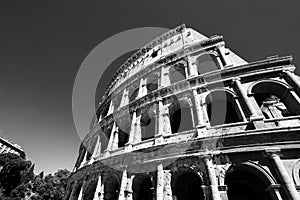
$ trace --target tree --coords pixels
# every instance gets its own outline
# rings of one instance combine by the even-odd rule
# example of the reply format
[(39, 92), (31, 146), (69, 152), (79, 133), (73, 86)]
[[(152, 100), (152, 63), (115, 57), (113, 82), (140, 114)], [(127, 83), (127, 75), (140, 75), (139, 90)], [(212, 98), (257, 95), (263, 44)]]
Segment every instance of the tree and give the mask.
[(36, 176), (33, 182), (33, 189), (32, 191), (36, 194), (34, 198), (30, 198), (33, 200), (35, 198), (40, 198), (44, 200), (62, 200), (64, 196), (66, 189), (67, 184), (67, 180), (71, 172), (66, 169), (62, 170), (58, 170), (54, 175), (50, 174), (46, 176), (43, 178), (40, 176)]
[(5, 153), (7, 154), (0, 154), (0, 164), (1, 168), (0, 173), (0, 186), (3, 196), (6, 197), (14, 196), (16, 198), (22, 198), (25, 196), (25, 192), (29, 182), (34, 176), (33, 169), (33, 167), (30, 161), (27, 161), (19, 156), (15, 154), (9, 153)]
[(58, 170), (54, 175), (50, 174), (44, 177), (44, 173), (43, 172), (38, 175), (34, 175), (34, 165), (32, 165), (30, 161), (25, 160), (16, 154), (7, 153), (5, 154), (0, 154), (0, 200), (18, 200), (22, 199), (31, 200), (62, 200), (66, 191), (67, 181), (71, 172), (66, 169), (62, 170)]

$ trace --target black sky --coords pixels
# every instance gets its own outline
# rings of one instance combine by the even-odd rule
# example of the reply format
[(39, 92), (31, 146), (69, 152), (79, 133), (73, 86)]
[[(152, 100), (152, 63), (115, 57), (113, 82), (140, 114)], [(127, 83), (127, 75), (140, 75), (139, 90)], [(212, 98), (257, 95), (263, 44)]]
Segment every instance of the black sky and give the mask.
[(253, 61), (265, 58), (272, 55), (293, 55), (295, 65), (299, 66), (297, 72), (300, 72), (299, 29), (300, 14), (298, 1), (280, 1), (270, 0), (256, 1), (228, 0), (224, 1), (218, 0), (151, 0), (120, 0), (98, 1), (28, 0), (1, 0), (0, 5), (0, 124), (1, 135), (21, 145), (26, 152), (29, 159), (36, 163), (36, 172), (44, 170), (48, 173), (60, 168), (72, 168), (76, 159), (80, 140), (75, 130), (72, 115), (72, 89), (76, 74), (82, 62), (89, 52), (102, 41), (115, 34), (129, 29), (141, 27), (159, 27), (172, 28), (182, 23), (194, 28), (205, 35), (223, 35), (227, 45), (232, 50), (248, 61)]

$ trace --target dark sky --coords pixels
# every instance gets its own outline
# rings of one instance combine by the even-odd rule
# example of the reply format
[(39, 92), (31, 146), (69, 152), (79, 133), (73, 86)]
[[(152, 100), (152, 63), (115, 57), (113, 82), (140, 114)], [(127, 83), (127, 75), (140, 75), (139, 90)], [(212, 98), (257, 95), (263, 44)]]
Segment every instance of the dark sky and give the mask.
[(66, 1), (60, 0), (0, 0), (0, 125), (1, 135), (21, 145), (27, 154), (27, 158), (36, 163), (36, 173), (43, 170), (47, 173), (51, 173), (60, 168), (72, 169), (77, 156), (80, 140), (76, 132), (72, 116), (72, 89), (76, 74), (82, 62), (89, 52), (102, 41), (111, 36), (128, 29), (143, 27), (159, 27), (172, 28), (182, 23), (194, 28), (205, 35), (223, 35), (227, 45), (232, 50), (248, 61), (253, 61), (265, 58), (272, 55), (293, 55), (295, 65), (300, 67), (299, 37), (300, 33), (299, 24), (300, 14), (298, 1), (278, 1), (272, 0), (254, 1), (232, 0), (168, 0), (101, 0), (93, 1), (83, 0), (79, 1), (75, 0)]

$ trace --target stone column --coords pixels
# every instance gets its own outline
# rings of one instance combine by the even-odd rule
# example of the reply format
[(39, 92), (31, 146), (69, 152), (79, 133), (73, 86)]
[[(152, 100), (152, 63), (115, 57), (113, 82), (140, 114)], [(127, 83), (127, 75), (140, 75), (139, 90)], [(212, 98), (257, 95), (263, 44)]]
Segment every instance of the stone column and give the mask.
[(210, 185), (209, 187), (211, 194), (211, 199), (214, 200), (221, 200), (220, 193), (218, 189), (218, 184), (215, 172), (214, 166), (212, 160), (212, 155), (206, 155), (208, 156), (204, 157), (204, 160), (206, 168), (209, 181)]
[(118, 200), (125, 200), (125, 192), (127, 185), (127, 170), (126, 168), (123, 170), (121, 183), (120, 188), (119, 196)]
[(279, 155), (280, 149), (266, 149), (265, 152), (266, 155), (270, 160), (273, 166), (275, 171), (281, 182), (285, 192), (289, 200), (299, 200), (300, 198), (295, 186), (287, 171), (281, 160)]
[(197, 67), (195, 62), (193, 62), (191, 57), (189, 55), (187, 58), (187, 62), (188, 62), (187, 66), (189, 73), (185, 75), (188, 77), (198, 76), (198, 72)]
[(128, 95), (129, 91), (126, 89), (124, 89), (121, 101), (120, 106), (121, 107), (122, 107), (128, 104), (129, 102), (129, 96)]
[(114, 122), (113, 125), (109, 140), (106, 151), (107, 152), (111, 151), (113, 148), (114, 136), (117, 129), (116, 122)]
[[(114, 105), (112, 101), (111, 100), (108, 111), (106, 115), (109, 115), (113, 113), (114, 109)], [(104, 115), (103, 118), (105, 117)]]
[(137, 122), (136, 111), (135, 109), (132, 115), (132, 118), (130, 131), (128, 143), (124, 146), (127, 146), (125, 147), (127, 150), (131, 150), (132, 145), (134, 142), (134, 140), (136, 128)]
[(201, 105), (199, 97), (196, 89), (193, 89), (193, 94), (195, 103), (195, 107), (197, 116), (197, 127), (202, 128), (200, 127), (205, 127), (205, 123), (206, 125), (203, 114), (203, 110), (201, 109)]
[[(226, 54), (226, 50), (224, 45), (220, 45), (218, 49), (221, 55), (222, 59), (224, 63), (224, 67), (226, 67), (230, 66), (230, 64), (227, 58)], [(222, 65), (221, 68), (223, 68)]]
[(133, 190), (132, 188), (133, 180), (135, 176), (133, 175), (131, 175), (129, 179), (128, 177), (127, 187), (126, 188), (125, 195), (126, 193), (125, 197), (125, 200), (133, 200)]
[(165, 87), (170, 85), (169, 70), (169, 68), (163, 67), (161, 67), (161, 77), (160, 81), (161, 85), (160, 83), (160, 88)]
[(164, 170), (164, 191), (163, 200), (173, 200), (172, 197), (171, 181), (171, 171), (169, 170)]
[(84, 166), (87, 162), (87, 158), (88, 150), (85, 150), (84, 157), (80, 165), (80, 168)]
[(134, 136), (134, 141), (132, 142), (136, 143), (140, 142), (142, 138), (141, 131), (142, 131), (141, 128), (141, 113), (136, 119), (135, 131)]
[(120, 128), (116, 127), (116, 131), (114, 133), (114, 137), (113, 141), (112, 150), (118, 149), (119, 147), (118, 148), (119, 138), (119, 129)]
[(283, 72), (285, 73), (285, 77), (290, 84), (295, 87), (295, 90), (298, 94), (299, 96), (300, 92), (300, 82), (299, 78), (293, 73), (294, 72), (288, 71)]
[(80, 192), (78, 196), (77, 200), (82, 200), (83, 198), (83, 190), (85, 186), (86, 182), (87, 181), (83, 181), (83, 183), (81, 187)]
[(96, 188), (94, 195), (94, 196), (93, 200), (99, 200), (101, 197), (102, 183), (102, 179), (101, 181), (102, 176), (100, 175), (99, 175)]
[(163, 165), (161, 162), (157, 167), (157, 178), (156, 195), (156, 200), (164, 200), (164, 174)]
[(96, 146), (95, 144), (94, 150), (92, 154), (91, 158), (89, 162), (89, 164), (92, 164), (94, 161), (96, 157), (100, 155), (101, 147), (100, 136), (98, 136), (97, 139)]
[(166, 109), (164, 105), (163, 106), (163, 101), (164, 100), (160, 99), (158, 101), (158, 131), (156, 136), (156, 143), (162, 143), (163, 141), (163, 136), (167, 136), (172, 134), (169, 117)]
[(142, 78), (141, 77), (139, 91), (138, 97), (142, 97), (146, 95), (147, 93), (147, 87), (146, 89), (147, 80)]
[(253, 104), (250, 100), (249, 97), (248, 97), (246, 92), (241, 83), (239, 78), (233, 80), (236, 87), (237, 87), (238, 91), (246, 105), (250, 113), (250, 120), (251, 120), (255, 119), (260, 118), (256, 110), (256, 109)]
[(78, 182), (76, 180), (72, 187), (71, 193), (69, 199), (70, 200), (74, 200), (78, 197), (76, 197)]

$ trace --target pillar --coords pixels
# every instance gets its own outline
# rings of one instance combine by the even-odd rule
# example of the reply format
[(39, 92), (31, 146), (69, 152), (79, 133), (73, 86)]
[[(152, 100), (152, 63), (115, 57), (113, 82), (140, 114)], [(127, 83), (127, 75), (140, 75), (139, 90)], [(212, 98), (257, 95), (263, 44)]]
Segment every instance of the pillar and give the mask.
[(299, 200), (300, 198), (295, 186), (287, 171), (281, 160), (279, 155), (280, 149), (266, 149), (265, 151), (266, 155), (270, 160), (271, 164), (272, 164), (277, 175), (281, 182), (287, 197), (288, 197), (289, 200)]
[(130, 150), (132, 146), (132, 145), (134, 142), (134, 138), (136, 129), (137, 119), (136, 114), (136, 110), (134, 110), (134, 112), (132, 114), (132, 118), (130, 131), (128, 143), (125, 145), (128, 150)]
[(187, 58), (187, 63), (188, 61), (187, 65), (188, 71), (189, 73), (185, 75), (188, 77), (198, 76), (198, 72), (196, 63), (192, 61), (192, 59), (189, 55)]
[(69, 200), (75, 200), (76, 198), (77, 189), (78, 183), (76, 180), (74, 184), (73, 185), (73, 186), (70, 196)]
[(221, 200), (220, 193), (218, 189), (218, 183), (215, 172), (214, 166), (212, 160), (212, 155), (206, 155), (208, 156), (204, 157), (205, 166), (206, 168), (209, 181), (210, 185), (209, 187), (211, 194), (211, 199), (214, 200)]
[(147, 93), (147, 87), (146, 89), (147, 80), (142, 78), (141, 78), (140, 82), (139, 91), (138, 97), (142, 97), (146, 95)]
[[(158, 102), (158, 131), (156, 136), (155, 137), (159, 140), (158, 144), (159, 143), (163, 142), (163, 136), (167, 136), (172, 134), (170, 123), (170, 121), (169, 116), (165, 107), (163, 104), (163, 100), (161, 99), (159, 99)], [(157, 140), (156, 141), (157, 143)]]
[(118, 149), (119, 147), (118, 148), (119, 138), (119, 130), (118, 132), (119, 128), (117, 126), (116, 129), (114, 133), (114, 137), (113, 141), (112, 150)]
[(99, 175), (96, 188), (94, 195), (94, 196), (93, 200), (98, 200), (101, 198), (101, 194), (103, 196), (101, 193), (102, 187), (102, 182), (101, 177), (102, 179), (101, 175)]
[(135, 176), (133, 175), (131, 175), (128, 179), (128, 180), (125, 193), (125, 200), (133, 200), (133, 190), (132, 188), (133, 180)]
[[(108, 111), (106, 115), (109, 115), (113, 113), (114, 109), (114, 105), (112, 101), (111, 100)], [(103, 118), (105, 117), (104, 115)]]
[(299, 96), (300, 94), (300, 81), (299, 79), (293, 72), (289, 71), (285, 71), (285, 76), (287, 80), (287, 82), (293, 86), (294, 88), (295, 86), (295, 90), (298, 94)]
[(101, 147), (100, 136), (98, 136), (97, 139), (96, 146), (95, 144), (94, 150), (92, 154), (91, 158), (89, 162), (89, 164), (92, 164), (94, 161), (96, 157), (100, 155)]
[(114, 136), (117, 129), (116, 123), (114, 121), (113, 125), (109, 140), (106, 151), (107, 152), (111, 151), (113, 148)]
[(171, 170), (164, 170), (164, 191), (163, 200), (172, 200), (172, 196), (171, 181)]
[(161, 67), (161, 71), (160, 84), (160, 88), (165, 87), (170, 85), (169, 70), (169, 68), (163, 67)]
[(222, 59), (224, 63), (224, 67), (228, 67), (230, 64), (227, 58), (226, 54), (226, 50), (224, 45), (220, 45), (218, 49), (221, 55)]
[(250, 120), (251, 120), (255, 119), (260, 118), (256, 110), (256, 109), (250, 100), (248, 96), (241, 83), (240, 79), (236, 78), (238, 79), (234, 79), (234, 83), (238, 90), (238, 91), (246, 105), (250, 113)]
[(141, 132), (141, 122), (140, 124), (141, 118), (141, 114), (136, 118), (136, 122), (134, 136), (134, 141), (132, 142), (136, 143), (140, 142), (142, 137)]
[(161, 162), (157, 167), (157, 178), (156, 195), (156, 200), (164, 200), (164, 174), (163, 165)]
[(194, 88), (193, 93), (195, 104), (196, 111), (197, 117), (197, 127), (205, 127), (205, 123), (206, 125), (203, 114), (203, 110), (201, 109), (201, 105), (199, 97), (196, 88), (195, 90)]
[(86, 150), (84, 156), (84, 157), (80, 165), (80, 168), (84, 166), (87, 162), (87, 158), (88, 150)]
[(128, 93), (130, 92), (126, 89), (125, 88), (122, 95), (121, 104), (120, 102), (120, 107), (122, 107), (128, 104), (129, 102), (129, 98)]
[(87, 181), (83, 181), (83, 183), (81, 187), (80, 192), (78, 196), (77, 200), (82, 200), (83, 198), (83, 190), (85, 186), (86, 182)]
[(125, 193), (127, 185), (127, 169), (125, 168), (122, 173), (122, 178), (120, 188), (119, 196), (118, 200), (125, 200)]

